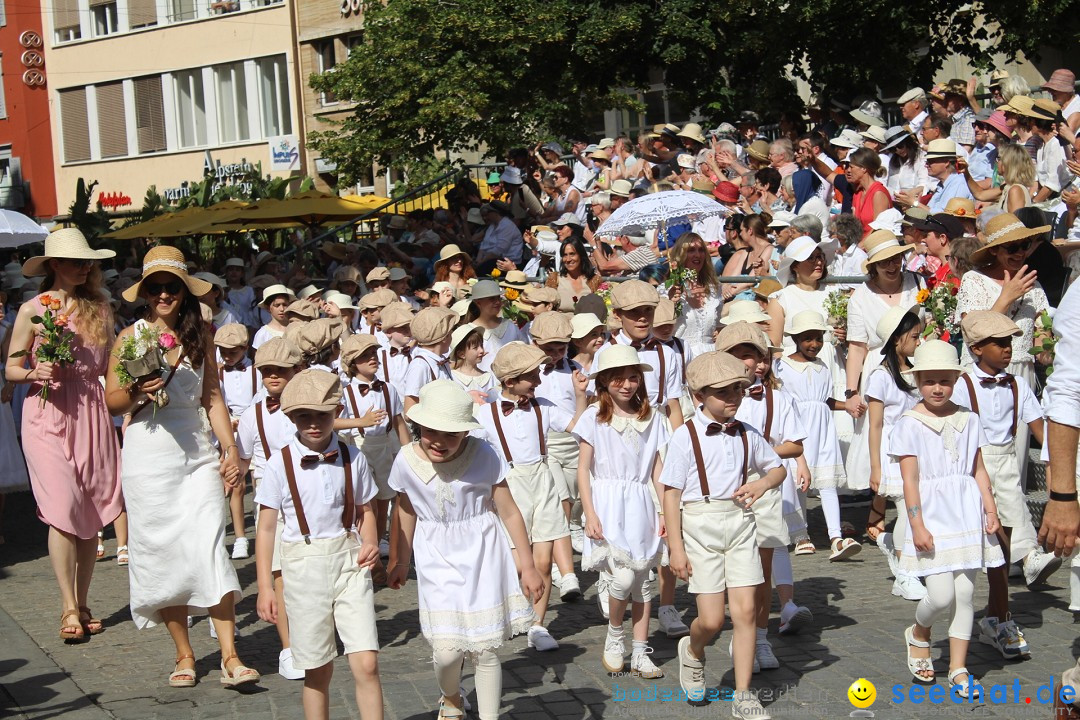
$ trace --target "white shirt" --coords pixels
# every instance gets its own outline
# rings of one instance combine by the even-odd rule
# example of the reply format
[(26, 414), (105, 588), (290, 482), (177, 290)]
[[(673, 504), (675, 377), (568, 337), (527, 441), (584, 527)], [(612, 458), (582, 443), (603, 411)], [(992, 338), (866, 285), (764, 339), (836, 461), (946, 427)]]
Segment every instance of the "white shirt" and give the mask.
[(1047, 417), (1054, 422), (1072, 427), (1080, 427), (1080, 285), (1074, 284), (1065, 292), (1054, 316), (1055, 335), (1058, 339), (1055, 351), (1054, 373), (1047, 379)]
[[(574, 416), (545, 399), (536, 399), (542, 413), (539, 425), (532, 403), (522, 408), (515, 407), (509, 415), (504, 415), (501, 408), (501, 402), (516, 402), (501, 393), (493, 402), (477, 408), (476, 417), (482, 426), (482, 436), (497, 452), (504, 461), (513, 466), (531, 465), (544, 461), (540, 446), (540, 432), (546, 438), (550, 431), (565, 432)], [(506, 458), (492, 414), (493, 406), (512, 458)]]
[(242, 286), (238, 288), (227, 288), (227, 300), (234, 313), (240, 321), (249, 327), (256, 327), (261, 324), (258, 313), (258, 308), (254, 289), (248, 286)]
[(380, 366), (376, 376), (391, 384), (395, 389), (399, 390), (404, 387), (405, 376), (410, 362), (412, 350), (407, 353), (399, 348), (395, 354), (392, 344), (379, 350), (378, 355)]
[[(739, 435), (729, 435), (724, 432), (711, 436), (706, 435), (706, 429), (712, 421), (702, 413), (692, 420), (697, 434), (707, 478), (710, 499), (729, 499), (746, 480), (742, 476), (744, 453)], [(686, 503), (703, 500), (700, 479), (688, 427), (684, 425), (674, 431), (671, 437), (660, 480), (660, 484), (682, 490), (681, 502)], [(758, 431), (744, 424), (749, 455), (746, 459), (747, 471), (761, 475), (781, 465), (780, 458)]]
[[(960, 409), (954, 415), (944, 419), (945, 423), (933, 418), (929, 421), (941, 423), (944, 430), (938, 432), (916, 417), (912, 417), (917, 411), (911, 410), (905, 413), (894, 427), (887, 441), (889, 454), (898, 460), (903, 457), (912, 456), (918, 459), (920, 480), (957, 476), (971, 476), (976, 451), (979, 446), (988, 444), (977, 415)], [(947, 448), (950, 444), (955, 447), (956, 456)], [(946, 434), (951, 435), (951, 439), (946, 439)]]
[(864, 396), (867, 401), (872, 400), (880, 401), (883, 405), (883, 428), (890, 428), (898, 422), (903, 413), (913, 408), (921, 398), (915, 390), (905, 392), (898, 386), (888, 370), (884, 367), (875, 368), (869, 378)]
[(226, 303), (222, 303), (219, 312), (213, 316), (213, 324), (216, 329), (218, 329), (227, 324), (240, 322), (237, 316)]
[(503, 319), (497, 327), (491, 329), (483, 328), (483, 344), (486, 355), (478, 362), (478, 368), (483, 371), (489, 371), (499, 349), (509, 343), (515, 341), (530, 342), (529, 336), (523, 334), (514, 322), (508, 319)]
[[(769, 435), (765, 438), (773, 448), (785, 442), (800, 442), (806, 439), (807, 434), (803, 426), (797, 407), (791, 395), (780, 389), (773, 389), (771, 393), (772, 397), (772, 414)], [(768, 407), (764, 392), (759, 399), (750, 396), (748, 387), (747, 394), (735, 415), (735, 419), (739, 420), (763, 434), (768, 418)]]
[[(837, 252), (829, 269), (829, 275), (838, 277), (863, 275), (862, 264), (867, 258), (866, 252), (856, 243), (848, 247), (844, 252)], [(847, 290), (854, 288), (855, 285), (844, 284), (837, 287)]]
[(726, 237), (724, 232), (725, 222), (725, 217), (718, 215), (714, 215), (696, 221), (692, 223), (692, 231), (700, 236), (705, 243), (715, 243), (726, 244)]
[[(260, 479), (267, 460), (263, 440), (272, 455), (293, 440), (297, 430), (295, 425), (280, 408), (272, 413), (267, 410), (261, 399), (249, 407), (240, 417), (236, 435), (239, 455), (242, 459), (250, 459), (252, 472), (256, 479)], [(266, 435), (265, 439), (259, 434), (258, 419), (260, 411)]]
[[(989, 442), (994, 445), (1004, 445), (1013, 443), (1012, 422), (1013, 403), (1011, 384), (982, 386), (981, 379), (992, 377), (976, 365), (966, 375), (971, 377), (979, 407), (978, 414), (984, 434)], [(1030, 386), (1022, 376), (1013, 376), (1017, 386), (1017, 394), (1019, 406), (1017, 416), (1018, 427), (1042, 419), (1041, 408)], [(957, 405), (972, 410), (967, 383), (961, 378), (955, 383), (952, 400)], [(1003, 377), (1007, 374), (1003, 373), (996, 377)]]
[[(343, 411), (340, 417), (348, 419), (363, 418), (372, 408), (387, 411), (387, 418), (378, 425), (362, 429), (354, 428), (340, 432), (353, 437), (381, 437), (391, 433), (394, 417), (403, 414), (403, 404), (397, 392), (392, 386), (377, 379), (378, 387), (354, 376), (343, 388)], [(390, 402), (387, 406), (386, 397), (381, 388), (385, 388)], [(362, 393), (362, 389), (367, 389), (366, 395)]]
[(241, 361), (236, 369), (230, 370), (221, 365), (219, 369), (220, 388), (231, 417), (236, 419), (251, 405), (262, 386), (261, 375), (258, 370), (254, 368), (250, 361), (245, 359)]
[(251, 349), (256, 350), (271, 339), (283, 337), (285, 331), (279, 331), (271, 329), (269, 325), (263, 325), (256, 333), (251, 342)]
[(1073, 177), (1066, 164), (1066, 159), (1064, 149), (1055, 137), (1043, 143), (1037, 153), (1036, 162), (1037, 180), (1041, 185), (1050, 189), (1054, 192), (1059, 192), (1071, 182)]
[(419, 397), (420, 389), (428, 383), (436, 379), (451, 379), (449, 368), (443, 356), (437, 355), (426, 349), (417, 347), (413, 349), (412, 356), (406, 371), (402, 392), (404, 396)]
[[(311, 538), (332, 539), (344, 535), (346, 531), (342, 521), (345, 498), (345, 476), (341, 454), (332, 461), (324, 461), (307, 468), (302, 467), (301, 458), (315, 453), (301, 444), (297, 437), (289, 443), (299, 497), (309, 528)], [(266, 507), (278, 510), (284, 518), (282, 541), (296, 543), (304, 540), (297, 521), (294, 503), (289, 489), (282, 453), (275, 453), (268, 463), (256, 491), (256, 502)], [(376, 494), (376, 487), (366, 460), (359, 450), (352, 447), (349, 451), (351, 464), (354, 504), (361, 505), (368, 503)], [(341, 451), (342, 447), (334, 437), (326, 452)]]
[(544, 366), (541, 375), (541, 385), (535, 389), (535, 397), (547, 400), (567, 412), (576, 413), (576, 395), (572, 372), (582, 370), (579, 364), (568, 358), (564, 357), (552, 371), (547, 373), (548, 366)]
[[(655, 406), (661, 405), (660, 398), (661, 383), (663, 383), (663, 403), (682, 397), (684, 393), (678, 364), (674, 351), (659, 343), (658, 348), (644, 349), (638, 351), (641, 362), (654, 368), (644, 373), (646, 389), (650, 402)], [(632, 340), (621, 330), (611, 338), (619, 344), (630, 345)], [(611, 346), (610, 342), (602, 345), (594, 355), (593, 368), (599, 367), (599, 361), (606, 349)], [(659, 352), (663, 352), (664, 361), (661, 365)], [(664, 377), (660, 378), (660, 370), (663, 365)], [(651, 333), (648, 340), (653, 340)]]

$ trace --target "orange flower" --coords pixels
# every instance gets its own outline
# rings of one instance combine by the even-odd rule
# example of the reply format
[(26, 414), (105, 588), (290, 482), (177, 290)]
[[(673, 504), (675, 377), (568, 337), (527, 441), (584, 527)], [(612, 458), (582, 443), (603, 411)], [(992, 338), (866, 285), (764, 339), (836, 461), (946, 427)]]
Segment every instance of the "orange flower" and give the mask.
[(520, 295), (519, 291), (512, 289), (507, 289), (505, 292), (505, 296), (507, 300), (513, 301), (519, 299)]
[(492, 277), (497, 277), (501, 276), (502, 273), (500, 269), (496, 268), (494, 268), (490, 273)]
[(69, 316), (64, 314), (58, 314), (54, 320), (54, 324), (59, 327), (67, 327), (69, 320)]
[(44, 294), (40, 297), (40, 301), (43, 307), (49, 307), (54, 300), (51, 295)]
[(916, 298), (917, 303), (921, 304), (925, 303), (930, 296), (930, 292), (927, 288), (923, 288), (918, 291)]
[(49, 309), (55, 311), (59, 311), (62, 306), (59, 300), (53, 300), (49, 305)]

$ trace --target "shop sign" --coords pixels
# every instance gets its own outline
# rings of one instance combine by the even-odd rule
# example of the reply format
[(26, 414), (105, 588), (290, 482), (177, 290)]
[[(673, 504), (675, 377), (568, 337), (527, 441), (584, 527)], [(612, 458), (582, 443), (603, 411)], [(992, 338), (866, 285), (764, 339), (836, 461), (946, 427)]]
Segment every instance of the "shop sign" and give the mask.
[(299, 144), (297, 135), (284, 135), (271, 138), (268, 141), (270, 157), (270, 170), (274, 172), (287, 172), (299, 169)]
[(103, 193), (99, 194), (98, 203), (99, 207), (116, 210), (118, 208), (128, 206), (132, 204), (132, 199), (127, 195), (117, 192)]

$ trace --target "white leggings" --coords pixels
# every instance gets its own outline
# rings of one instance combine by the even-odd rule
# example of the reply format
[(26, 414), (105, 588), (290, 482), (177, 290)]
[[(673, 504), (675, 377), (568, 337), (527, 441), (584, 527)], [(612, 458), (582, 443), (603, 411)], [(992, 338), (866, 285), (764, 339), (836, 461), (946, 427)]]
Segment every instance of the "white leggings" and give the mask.
[(452, 696), (459, 694), (465, 655), (469, 654), (475, 667), (474, 677), (479, 717), (482, 720), (496, 720), (499, 716), (502, 686), (501, 663), (494, 650), (489, 649), (476, 653), (466, 653), (462, 651), (440, 650), (433, 653), (435, 672), (443, 696)]
[(841, 528), (840, 510), (837, 487), (824, 487), (818, 489), (821, 506), (826, 521), (827, 529), (830, 540), (832, 540), (842, 537)]
[(893, 545), (895, 549), (899, 551), (903, 548), (908, 530), (907, 510), (904, 497), (894, 499), (897, 514), (897, 518), (893, 528)]
[(651, 598), (649, 579), (649, 568), (638, 571), (623, 567), (615, 567), (609, 557), (608, 564), (608, 571), (611, 581), (608, 589), (610, 596), (618, 600), (631, 600), (639, 603), (648, 602)]
[(929, 575), (924, 578), (927, 591), (926, 595), (917, 605), (915, 617), (917, 624), (930, 628), (950, 607), (954, 610), (948, 634), (950, 638), (970, 640), (974, 618), (973, 600), (976, 570), (960, 570)]
[(793, 574), (791, 561), (789, 551), (787, 547), (782, 547), (773, 549), (772, 564), (772, 579), (774, 587), (778, 587), (784, 585), (793, 585)]

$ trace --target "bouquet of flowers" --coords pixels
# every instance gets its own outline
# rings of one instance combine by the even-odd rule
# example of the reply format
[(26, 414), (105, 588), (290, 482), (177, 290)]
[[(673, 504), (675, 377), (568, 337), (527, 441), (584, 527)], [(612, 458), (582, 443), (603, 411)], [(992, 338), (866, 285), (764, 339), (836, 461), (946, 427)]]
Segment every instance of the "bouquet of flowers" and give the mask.
[(1053, 360), (1057, 338), (1053, 331), (1052, 319), (1046, 310), (1042, 310), (1036, 324), (1036, 345), (1029, 349), (1029, 354), (1033, 356), (1045, 355), (1048, 360), (1046, 364), (1046, 376), (1049, 377), (1053, 372)]
[(927, 320), (927, 324), (922, 334), (924, 338), (936, 333), (940, 339), (946, 342), (952, 342), (954, 337), (959, 338), (959, 330), (955, 320), (957, 303), (955, 295), (957, 288), (948, 282), (943, 281), (932, 290), (924, 288), (919, 291), (916, 296), (916, 301), (924, 310)]
[[(68, 329), (69, 316), (60, 312), (62, 305), (60, 300), (48, 294), (44, 294), (39, 298), (44, 310), (42, 314), (31, 317), (31, 322), (42, 327), (40, 334), (42, 342), (33, 353), (39, 362), (48, 362), (61, 366), (73, 364), (72, 341), (75, 333)], [(50, 381), (45, 381), (39, 395), (42, 408), (48, 399), (50, 390)], [(30, 353), (25, 350), (10, 353), (10, 357), (23, 357)]]
[(609, 282), (602, 282), (597, 288), (596, 294), (604, 301), (605, 305), (610, 313), (612, 306), (611, 294), (614, 286)]
[(846, 328), (847, 323), (849, 295), (845, 290), (838, 289), (830, 292), (827, 296), (823, 308), (827, 314), (827, 320), (829, 325), (835, 329)]
[(673, 287), (678, 286), (682, 287), (683, 292), (679, 299), (675, 304), (675, 310), (676, 316), (681, 315), (683, 310), (683, 298), (690, 292), (690, 285), (697, 281), (697, 272), (686, 268), (681, 268), (673, 266), (669, 275), (665, 282), (665, 288), (669, 290)]
[[(174, 335), (150, 324), (140, 324), (129, 336), (125, 337), (119, 350), (116, 354), (119, 361), (115, 367), (117, 378), (123, 386), (128, 387), (145, 378), (164, 375), (167, 365), (163, 354), (177, 346), (178, 342)], [(168, 404), (170, 398), (163, 387), (154, 394), (155, 410)]]
[(521, 297), (521, 291), (514, 288), (505, 288), (503, 296), (504, 299), (502, 313), (503, 317), (512, 321), (519, 327), (523, 327), (531, 318), (516, 305), (515, 301)]

